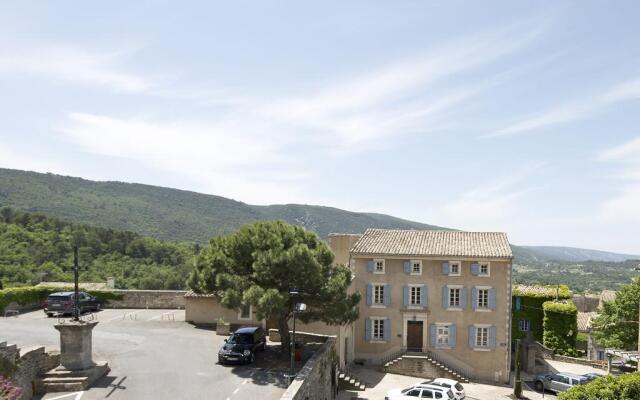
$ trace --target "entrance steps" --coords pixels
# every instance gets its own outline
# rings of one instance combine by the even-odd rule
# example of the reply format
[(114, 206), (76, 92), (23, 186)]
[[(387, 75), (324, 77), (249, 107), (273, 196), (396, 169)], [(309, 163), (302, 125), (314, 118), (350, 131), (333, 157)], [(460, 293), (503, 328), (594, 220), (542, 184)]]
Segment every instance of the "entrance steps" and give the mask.
[(469, 383), (470, 380), (465, 376), (440, 361), (434, 359), (425, 353), (407, 353), (396, 358), (384, 364), (383, 369), (384, 372), (418, 377), (423, 378), (449, 378), (464, 383)]
[(358, 378), (354, 377), (353, 374), (348, 371), (339, 371), (338, 377), (339, 379), (338, 386), (339, 390), (363, 391), (366, 389), (366, 385), (358, 380)]

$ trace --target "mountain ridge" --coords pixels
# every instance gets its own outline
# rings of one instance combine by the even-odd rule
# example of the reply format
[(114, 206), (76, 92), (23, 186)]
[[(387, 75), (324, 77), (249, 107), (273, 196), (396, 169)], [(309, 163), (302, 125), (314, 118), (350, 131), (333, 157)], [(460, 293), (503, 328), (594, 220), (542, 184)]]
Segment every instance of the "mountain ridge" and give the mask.
[[(370, 227), (394, 229), (438, 229), (449, 230), (449, 228), (403, 219), (384, 214), (350, 211), (328, 206), (296, 204), (254, 205), (216, 195), (204, 194), (193, 191), (135, 183), (115, 181), (94, 181), (81, 178), (45, 173), (0, 168), (0, 206), (8, 206), (30, 212), (36, 212), (75, 223), (88, 223), (115, 229), (126, 230), (161, 239), (205, 243), (212, 236), (230, 233), (243, 224), (266, 219), (281, 219), (314, 231), (325, 239), (330, 232), (359, 233)], [(590, 260), (617, 261), (640, 257), (597, 250), (550, 246), (513, 246), (515, 262), (541, 262), (550, 261), (577, 262)]]

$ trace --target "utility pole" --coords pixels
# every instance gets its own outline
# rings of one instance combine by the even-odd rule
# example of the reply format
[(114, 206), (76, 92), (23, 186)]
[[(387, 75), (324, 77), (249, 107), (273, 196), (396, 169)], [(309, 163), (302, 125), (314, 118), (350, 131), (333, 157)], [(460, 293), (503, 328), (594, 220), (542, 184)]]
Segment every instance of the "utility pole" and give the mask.
[(79, 297), (79, 274), (78, 247), (76, 244), (74, 247), (74, 264), (73, 268), (74, 274), (74, 300), (73, 321), (78, 322), (80, 318)]

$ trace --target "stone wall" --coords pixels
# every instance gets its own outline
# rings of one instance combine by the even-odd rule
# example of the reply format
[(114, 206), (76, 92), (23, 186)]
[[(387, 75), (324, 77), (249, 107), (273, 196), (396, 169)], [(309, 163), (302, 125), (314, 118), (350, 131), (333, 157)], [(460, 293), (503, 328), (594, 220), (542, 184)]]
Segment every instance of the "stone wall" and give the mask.
[(173, 290), (109, 290), (112, 292), (120, 294), (124, 297), (120, 300), (110, 300), (105, 307), (110, 308), (141, 308), (164, 309), (181, 309), (185, 308), (185, 300), (184, 296), (187, 291)]
[[(297, 343), (301, 343), (305, 344), (310, 343), (322, 343), (326, 341), (327, 337), (326, 335), (323, 335), (312, 333), (296, 331), (296, 337), (295, 339)], [(269, 329), (268, 333), (269, 335), (269, 340), (272, 342), (281, 342), (281, 335), (277, 329)], [(289, 331), (291, 335), (294, 332)]]
[(0, 356), (17, 365), (17, 369), (10, 379), (17, 385), (23, 388), (23, 394), (20, 400), (30, 400), (34, 394), (42, 394), (42, 388), (39, 382), (39, 377), (46, 372), (57, 367), (60, 363), (60, 356), (59, 352), (45, 352), (45, 347), (36, 347), (22, 351), (14, 345), (8, 345), (5, 343), (0, 343)]
[(316, 353), (306, 362), (296, 377), (281, 398), (281, 400), (332, 400), (336, 398), (338, 389), (337, 370), (336, 337), (329, 337)]

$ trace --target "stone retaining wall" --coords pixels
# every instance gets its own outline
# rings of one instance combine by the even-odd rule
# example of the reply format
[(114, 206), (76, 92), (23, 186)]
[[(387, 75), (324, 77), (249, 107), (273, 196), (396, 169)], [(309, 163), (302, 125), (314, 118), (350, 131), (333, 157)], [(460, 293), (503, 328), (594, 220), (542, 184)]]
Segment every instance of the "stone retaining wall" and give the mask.
[(184, 296), (187, 291), (173, 290), (112, 290), (108, 290), (124, 297), (120, 300), (110, 300), (105, 307), (110, 308), (140, 308), (163, 309), (184, 309), (186, 304)]
[(23, 394), (20, 400), (30, 400), (36, 394), (42, 394), (42, 387), (39, 381), (39, 377), (46, 372), (57, 367), (60, 363), (60, 356), (59, 352), (45, 352), (45, 347), (36, 347), (22, 351), (14, 345), (8, 345), (4, 342), (0, 344), (0, 356), (17, 365), (17, 369), (10, 380), (23, 389)]
[[(327, 339), (327, 335), (323, 335), (305, 332), (296, 331), (296, 342), (305, 344), (310, 343), (324, 343)], [(269, 329), (269, 338), (271, 342), (281, 342), (281, 335), (277, 329)], [(289, 331), (292, 336), (293, 331)]]
[(336, 337), (328, 337), (326, 341), (304, 365), (280, 400), (332, 400), (336, 399), (338, 390), (337, 367), (338, 357), (336, 351)]

